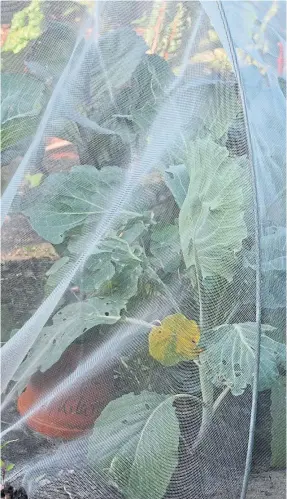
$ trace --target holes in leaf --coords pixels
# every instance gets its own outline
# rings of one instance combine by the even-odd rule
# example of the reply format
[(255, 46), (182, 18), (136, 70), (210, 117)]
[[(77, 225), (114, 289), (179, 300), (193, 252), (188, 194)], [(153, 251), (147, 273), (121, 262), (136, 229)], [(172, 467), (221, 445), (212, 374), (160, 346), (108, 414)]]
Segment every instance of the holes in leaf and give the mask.
[(109, 312), (105, 312), (105, 316), (109, 316), (110, 315)]
[(174, 179), (174, 174), (172, 172), (166, 171), (166, 174), (172, 179)]
[(235, 377), (237, 377), (241, 376), (242, 373), (240, 365), (237, 363), (235, 364), (234, 365), (234, 369)]

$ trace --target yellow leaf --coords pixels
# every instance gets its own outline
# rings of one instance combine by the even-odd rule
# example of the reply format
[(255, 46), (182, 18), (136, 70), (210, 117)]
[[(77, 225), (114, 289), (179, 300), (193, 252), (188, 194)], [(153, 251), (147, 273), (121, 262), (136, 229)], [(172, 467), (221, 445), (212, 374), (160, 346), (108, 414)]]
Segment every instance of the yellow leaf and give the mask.
[(182, 361), (190, 360), (196, 358), (202, 350), (197, 347), (200, 339), (200, 331), (196, 322), (188, 319), (182, 314), (175, 314), (166, 317), (159, 326), (154, 326), (151, 330), (149, 336), (149, 351), (151, 356), (162, 364), (166, 366), (174, 365)]

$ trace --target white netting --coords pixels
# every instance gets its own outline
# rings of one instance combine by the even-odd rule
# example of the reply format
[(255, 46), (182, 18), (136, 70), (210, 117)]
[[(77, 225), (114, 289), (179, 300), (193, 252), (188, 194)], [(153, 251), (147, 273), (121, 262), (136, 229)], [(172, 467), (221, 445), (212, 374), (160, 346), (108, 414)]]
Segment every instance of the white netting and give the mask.
[(150, 499), (244, 498), (253, 456), (253, 468), (284, 467), (285, 293), (285, 2), (62, 1), (32, 0), (28, 2), (2, 2), (2, 314), (2, 436), (4, 444), (2, 470), (14, 487), (24, 486), (30, 498), (47, 497)]

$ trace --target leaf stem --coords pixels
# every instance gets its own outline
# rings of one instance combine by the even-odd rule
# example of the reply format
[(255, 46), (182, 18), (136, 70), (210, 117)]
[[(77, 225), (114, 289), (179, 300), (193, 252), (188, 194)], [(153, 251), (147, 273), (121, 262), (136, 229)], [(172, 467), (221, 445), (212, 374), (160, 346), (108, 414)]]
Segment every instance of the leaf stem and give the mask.
[(213, 401), (213, 385), (211, 381), (207, 378), (206, 371), (206, 367), (203, 362), (199, 367), (199, 374), (200, 382), (202, 397), (203, 405), (202, 420), (201, 427), (199, 433), (198, 438), (202, 436), (211, 422), (213, 413), (212, 407)]
[(213, 405), (213, 410), (212, 408), (213, 415), (221, 403), (222, 401), (225, 397), (230, 391), (230, 387), (227, 386), (220, 394), (215, 401)]
[(141, 326), (142, 326), (146, 327), (150, 329), (155, 325), (153, 324), (148, 322), (135, 318), (124, 317), (121, 322), (125, 322), (136, 325)]
[(235, 306), (231, 311), (228, 316), (224, 319), (224, 323), (230, 323), (230, 321), (234, 316), (239, 309), (240, 308), (240, 304), (238, 301), (237, 304)]
[[(214, 391), (212, 382), (208, 379), (206, 371), (206, 365), (203, 363), (199, 363), (199, 374), (202, 398), (203, 403), (202, 414), (202, 419), (200, 429), (196, 439), (193, 446), (193, 451), (196, 449), (202, 440), (212, 420), (213, 410), (212, 411), (213, 399), (213, 391)], [(198, 290), (199, 306), (199, 322), (200, 332), (204, 331), (205, 324), (204, 323), (204, 315), (203, 304), (204, 296), (202, 282), (202, 277), (200, 267), (196, 250), (194, 250), (194, 256), (196, 276), (197, 286)]]
[(202, 331), (204, 327), (203, 318), (203, 301), (202, 284), (201, 273), (196, 250), (194, 250), (194, 256), (195, 268), (197, 287), (198, 291), (199, 307), (199, 326), (201, 331)]

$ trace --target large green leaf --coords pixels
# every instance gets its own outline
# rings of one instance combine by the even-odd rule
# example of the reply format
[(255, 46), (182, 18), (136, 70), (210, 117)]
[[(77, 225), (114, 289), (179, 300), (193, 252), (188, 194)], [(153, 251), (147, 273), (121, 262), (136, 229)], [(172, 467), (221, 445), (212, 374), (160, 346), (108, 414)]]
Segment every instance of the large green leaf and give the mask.
[(109, 286), (105, 289), (101, 290), (100, 295), (103, 296), (111, 297), (111, 299), (116, 300), (124, 299), (127, 301), (132, 297), (136, 295), (138, 290), (138, 280), (142, 273), (142, 268), (139, 262), (131, 262), (128, 264), (123, 266), (110, 282)]
[(227, 86), (229, 85), (213, 85), (213, 90), (211, 104), (209, 111), (204, 118), (204, 125), (210, 132), (213, 139), (218, 140), (226, 134), (231, 124), (241, 109), (241, 104), (238, 95), (238, 91), (235, 85)]
[(185, 262), (188, 269), (198, 266), (203, 278), (219, 275), (229, 281), (233, 279), (233, 273), (236, 262), (236, 254), (242, 248), (242, 240), (248, 235), (244, 219), (244, 188), (246, 188), (246, 180), (242, 180), (246, 172), (240, 160), (230, 158), (227, 149), (218, 145), (209, 138), (195, 140), (191, 145), (187, 160), (187, 166), (189, 171), (190, 181), (187, 195), (181, 209), (179, 217), (179, 229), (182, 249)]
[(95, 297), (83, 302), (79, 302), (67, 305), (55, 314), (53, 318), (53, 325), (44, 327), (25, 359), (15, 374), (14, 379), (19, 380), (20, 388), (24, 388), (31, 375), (39, 369), (44, 372), (51, 367), (54, 363), (58, 361), (62, 354), (70, 344), (87, 330), (99, 324), (113, 324), (120, 320), (120, 313), (127, 303), (124, 299), (115, 301), (109, 298), (99, 298)]
[(180, 431), (173, 404), (174, 397), (145, 391), (138, 396), (131, 393), (113, 401), (107, 406), (95, 423), (94, 430), (89, 442), (89, 459), (96, 469), (115, 482), (124, 493), (127, 499), (145, 499), (149, 498), (158, 499), (163, 498), (178, 461), (178, 450)]
[(167, 224), (163, 226), (156, 225), (151, 230), (151, 235), (150, 250), (153, 256), (152, 263), (157, 269), (161, 269), (167, 272), (173, 272), (178, 269), (181, 262), (181, 251), (178, 227), (175, 225)]
[[(111, 261), (109, 254), (104, 254), (101, 258), (91, 255), (86, 261), (83, 270), (82, 268), (70, 283), (74, 286), (79, 286), (81, 293), (92, 293), (94, 294), (100, 290), (103, 285), (109, 283), (115, 273), (115, 268)], [(46, 275), (48, 275), (48, 279), (46, 285), (46, 292), (47, 294), (58, 285), (66, 273), (73, 267), (73, 263), (71, 262), (69, 257), (63, 257), (53, 265)], [(63, 264), (59, 265), (61, 261)]]
[(6, 149), (12, 146), (22, 139), (33, 135), (39, 122), (40, 114), (45, 103), (45, 85), (36, 79), (28, 75), (21, 74), (7, 74), (3, 73), (1, 77), (1, 151)]
[(145, 54), (147, 47), (143, 39), (136, 34), (130, 27), (123, 27), (109, 32), (102, 36), (99, 41), (95, 54), (95, 62), (92, 67), (91, 76), (91, 86), (92, 98), (99, 102), (102, 96), (114, 89), (118, 89), (124, 85), (130, 78)]
[(120, 107), (125, 114), (130, 114), (133, 121), (142, 129), (146, 130), (149, 128), (156, 113), (165, 98), (166, 90), (173, 77), (171, 70), (167, 62), (162, 58), (154, 54), (145, 56), (137, 67), (132, 75), (131, 83), (129, 88), (122, 91), (118, 99)]
[(31, 138), (36, 131), (38, 126), (39, 120), (39, 116), (31, 116), (33, 117), (22, 118), (11, 120), (4, 124), (1, 128), (1, 146), (0, 148), (1, 152), (18, 144), (22, 139)]
[[(48, 20), (46, 18), (45, 29), (39, 38), (33, 48), (34, 50), (29, 52), (25, 60), (25, 64), (31, 73), (41, 80), (49, 82), (58, 78), (62, 73), (71, 56), (77, 40), (77, 33), (72, 24)], [(53, 39), (53, 43), (51, 43), (51, 39)]]
[[(228, 324), (217, 327), (212, 330), (213, 336), (205, 351), (200, 356), (200, 360), (205, 366), (207, 375), (216, 386), (229, 386), (233, 395), (241, 395), (247, 386), (253, 384), (254, 373), (256, 369), (256, 351), (258, 328), (256, 323), (248, 322), (239, 324)], [(264, 390), (270, 388), (279, 375), (278, 367), (282, 364), (282, 361), (285, 354), (285, 346), (271, 338), (265, 334), (276, 329), (269, 325), (261, 325), (262, 331), (260, 353), (260, 364), (259, 389)]]
[[(83, 267), (72, 280), (72, 285), (79, 287), (81, 292), (100, 296), (108, 296), (115, 300), (120, 295), (121, 299), (128, 299), (137, 293), (138, 278), (142, 272), (141, 248), (137, 247), (132, 247), (124, 240), (119, 237), (113, 236), (106, 239), (95, 249), (86, 261)], [(73, 260), (70, 256), (65, 256), (54, 263), (47, 273), (48, 277), (46, 292), (50, 292), (60, 281), (73, 266)], [(83, 246), (83, 239), (77, 235), (71, 235), (67, 248), (70, 253), (80, 254)]]
[[(109, 207), (111, 200), (124, 180), (125, 172), (118, 167), (106, 167), (100, 171), (91, 166), (76, 166), (69, 172), (53, 174), (46, 178), (40, 187), (33, 189), (24, 201), (22, 212), (30, 217), (31, 225), (37, 233), (47, 240), (55, 244), (59, 244), (64, 240), (66, 232), (88, 221), (97, 222)], [(131, 211), (123, 211), (117, 215), (121, 219), (131, 219), (139, 217), (138, 213)]]
[[(263, 272), (276, 271), (286, 271), (286, 228), (281, 226), (271, 227), (262, 235), (260, 242), (261, 256), (262, 259), (261, 266)], [(249, 266), (255, 270), (256, 268), (256, 259), (255, 248), (252, 248), (249, 252), (245, 252), (246, 258), (246, 266)]]
[[(93, 45), (86, 52), (82, 65), (83, 71), (88, 78), (76, 79), (70, 93), (66, 97), (66, 108), (69, 113), (72, 110), (80, 111), (88, 116), (90, 120), (90, 125), (93, 129), (93, 123), (97, 124), (105, 122), (113, 117), (119, 110), (116, 104), (116, 99), (121, 89), (130, 79), (133, 73), (141, 61), (145, 54), (147, 47), (143, 39), (136, 34), (130, 27), (123, 27), (108, 32), (99, 38), (97, 46)], [(82, 126), (86, 127), (84, 121)]]
[[(87, 105), (87, 114), (90, 119), (90, 129), (86, 127), (84, 122), (80, 123), (84, 129), (81, 133), (85, 135), (90, 155), (96, 159), (92, 162), (101, 167), (110, 164), (125, 164), (130, 162), (130, 147), (134, 146), (138, 149), (146, 146), (146, 134), (165, 96), (165, 90), (167, 83), (172, 76), (170, 69), (166, 61), (155, 55), (146, 55), (143, 51), (142, 40), (129, 30), (117, 30), (102, 38), (103, 52), (103, 60), (98, 61), (98, 53), (92, 66), (97, 69), (91, 75), (91, 96), (90, 101)], [(113, 49), (111, 53), (106, 54), (106, 45), (113, 44), (117, 37), (119, 41), (118, 46)], [(128, 47), (132, 39), (134, 45), (125, 54), (125, 47)], [(126, 38), (123, 43), (121, 36), (125, 34)], [(105, 71), (101, 68), (105, 63)], [(118, 62), (123, 58), (123, 64)], [(128, 67), (124, 68), (127, 62)]]
[(41, 82), (31, 76), (23, 74), (3, 74), (1, 77), (1, 90), (2, 94), (1, 99), (1, 121), (2, 125), (11, 120), (28, 117), (29, 116), (36, 116), (41, 112), (44, 102), (44, 97), (45, 85)]
[(106, 254), (101, 257), (97, 257), (93, 255), (89, 257), (85, 264), (83, 271), (75, 278), (75, 284), (79, 286), (82, 290), (88, 293), (99, 291), (104, 284), (110, 282), (113, 277), (115, 273), (115, 268), (110, 260), (110, 256)]
[(179, 165), (172, 165), (164, 172), (164, 176), (165, 182), (168, 187), (173, 195), (177, 205), (181, 208), (187, 194), (190, 180), (187, 171), (186, 167), (183, 163)]
[[(281, 226), (268, 228), (262, 236), (260, 242), (260, 252), (262, 276), (261, 277), (261, 288), (262, 306), (267, 309), (271, 309), (284, 308), (286, 304), (286, 228)], [(250, 269), (253, 269), (255, 275), (256, 268), (256, 257), (255, 246), (249, 251), (244, 251), (244, 264), (245, 268), (252, 272)], [(248, 291), (244, 295), (245, 302), (255, 302), (255, 276), (253, 276), (253, 282), (251, 281)]]
[(122, 233), (122, 238), (130, 244), (134, 243), (139, 237), (143, 235), (147, 228), (143, 221), (137, 221), (133, 223), (128, 227), (124, 228), (123, 232)]

